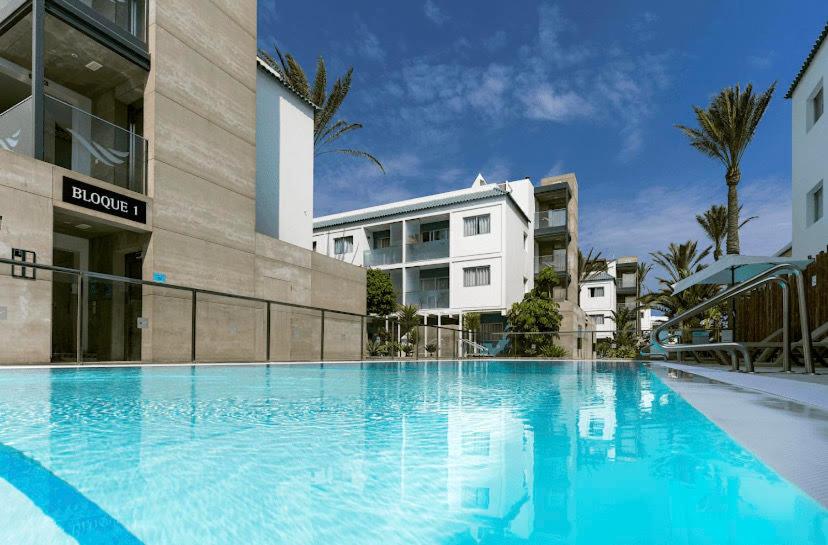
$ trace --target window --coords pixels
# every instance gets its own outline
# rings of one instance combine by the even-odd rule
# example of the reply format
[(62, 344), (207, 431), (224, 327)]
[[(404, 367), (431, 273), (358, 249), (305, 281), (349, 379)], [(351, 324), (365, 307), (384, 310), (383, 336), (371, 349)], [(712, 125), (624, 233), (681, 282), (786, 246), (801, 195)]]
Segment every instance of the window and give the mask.
[(600, 297), (604, 297), (604, 287), (590, 287), (589, 290), (589, 296), (592, 298)]
[(340, 237), (334, 239), (334, 254), (339, 255), (350, 253), (353, 251), (353, 236), (348, 236), (346, 237)]
[(477, 267), (463, 268), (464, 276), (464, 287), (486, 286), (490, 284), (490, 266), (481, 266)]
[(385, 231), (380, 231), (376, 232), (373, 236), (373, 248), (378, 249), (387, 248), (391, 246), (391, 238), (390, 229)]
[(595, 314), (597, 315), (590, 315), (590, 317), (596, 325), (603, 325), (604, 323), (604, 315), (600, 314)]
[(420, 291), (445, 290), (449, 289), (449, 276), (438, 276), (436, 277), (432, 277), (420, 278)]
[(312, 250), (315, 251), (316, 251), (317, 247), (317, 241), (313, 241), (312, 244)]
[(812, 124), (816, 123), (822, 115), (824, 110), (824, 89), (820, 88), (818, 92), (814, 96), (812, 100)]
[(420, 236), (423, 243), (439, 241), (448, 239), (448, 222), (444, 221), (445, 222), (434, 222), (422, 224), (420, 230)]
[(807, 223), (809, 226), (821, 220), (824, 214), (824, 193), (823, 182), (821, 181), (808, 193), (807, 208), (808, 208), (807, 213), (808, 222)]
[(472, 236), (490, 233), (490, 214), (484, 214), (486, 215), (481, 215), (464, 218), (464, 236)]

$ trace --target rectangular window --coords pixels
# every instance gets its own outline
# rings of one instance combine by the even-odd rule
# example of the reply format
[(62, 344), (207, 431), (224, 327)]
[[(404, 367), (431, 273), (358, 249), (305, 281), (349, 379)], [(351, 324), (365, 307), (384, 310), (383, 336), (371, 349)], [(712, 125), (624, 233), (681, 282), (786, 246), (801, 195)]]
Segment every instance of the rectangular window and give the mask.
[(390, 229), (385, 231), (379, 231), (374, 233), (373, 238), (373, 249), (378, 249), (387, 248), (391, 246), (391, 238)]
[(824, 214), (824, 191), (823, 182), (821, 181), (808, 193), (807, 208), (807, 217), (809, 226), (821, 220)]
[(486, 215), (481, 215), (464, 218), (464, 236), (472, 236), (490, 233), (490, 214), (484, 214)]
[(350, 253), (353, 251), (353, 236), (347, 236), (343, 237), (335, 238), (334, 243), (334, 254), (339, 255)]
[(590, 315), (590, 317), (596, 325), (603, 325), (604, 323), (604, 315), (600, 314), (595, 314), (597, 315)]
[(817, 122), (823, 114), (824, 110), (824, 89), (821, 87), (812, 100), (812, 110), (813, 114), (812, 119), (812, 124)]
[(589, 289), (589, 296), (592, 298), (600, 297), (604, 297), (604, 287), (592, 287), (590, 288)]
[(490, 266), (481, 266), (477, 267), (463, 268), (464, 276), (464, 287), (486, 286), (490, 284)]

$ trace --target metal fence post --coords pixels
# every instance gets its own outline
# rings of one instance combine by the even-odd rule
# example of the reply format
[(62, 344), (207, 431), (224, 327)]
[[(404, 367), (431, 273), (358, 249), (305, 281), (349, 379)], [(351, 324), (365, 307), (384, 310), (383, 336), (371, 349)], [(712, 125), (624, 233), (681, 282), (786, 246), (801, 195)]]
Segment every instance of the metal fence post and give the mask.
[(77, 305), (77, 310), (76, 314), (77, 318), (76, 331), (76, 361), (78, 365), (81, 365), (83, 360), (83, 348), (82, 343), (83, 337), (82, 333), (83, 321), (83, 275), (81, 272), (78, 276)]
[(270, 362), (271, 356), (271, 304), (268, 300), (267, 305), (267, 310), (266, 325), (267, 329), (266, 334), (266, 343), (267, 341), (266, 350), (266, 361)]
[(365, 355), (365, 347), (366, 327), (366, 323), (365, 316), (361, 316), (360, 319), (360, 359), (364, 359)]
[(196, 344), (197, 338), (196, 334), (197, 322), (197, 291), (193, 289), (192, 294), (191, 323), (191, 361), (194, 362), (196, 361)]
[(321, 337), (320, 342), (321, 340), (320, 353), (320, 360), (324, 360), (325, 354), (325, 311), (323, 308), (321, 311)]

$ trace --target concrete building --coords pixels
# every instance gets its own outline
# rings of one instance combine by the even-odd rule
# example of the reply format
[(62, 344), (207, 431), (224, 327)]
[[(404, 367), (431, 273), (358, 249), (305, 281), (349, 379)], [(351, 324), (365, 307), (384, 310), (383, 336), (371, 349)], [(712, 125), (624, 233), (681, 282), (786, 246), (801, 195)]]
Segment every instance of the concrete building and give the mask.
[(577, 180), (571, 175), (544, 179), (537, 188), (528, 179), (492, 184), (479, 175), (470, 188), (320, 217), (314, 220), (314, 248), (318, 252), (352, 264), (386, 270), (391, 278), (401, 304), (416, 304), (431, 325), (461, 325), (463, 315), (472, 312), (481, 313), (482, 333), (489, 338), (502, 337), (506, 328), (505, 313), (534, 286), (534, 276), (545, 266), (555, 266), (562, 283), (554, 292), (564, 318), (560, 330), (573, 333), (562, 337), (562, 341), (575, 357), (591, 353), (591, 345), (577, 333), (589, 330), (589, 321), (577, 305)]
[[(117, 2), (78, 0), (0, 0), (0, 256), (243, 296), (363, 314), (365, 307), (365, 270), (310, 251), (310, 217), (313, 173), (312, 130), (313, 106), (294, 93), (256, 58), (256, 1), (128, 0)], [(319, 312), (273, 306), (269, 321), (262, 303), (214, 296), (199, 298), (195, 317), (190, 293), (94, 279), (80, 289), (74, 276), (5, 266), (0, 270), (0, 362), (74, 361), (79, 352), (85, 360), (190, 361), (193, 323), (197, 324), (197, 360), (262, 360), (269, 338), (271, 359), (318, 359)], [(352, 319), (343, 315), (324, 329), (331, 340), (329, 358), (358, 352), (360, 337)]]
[[(595, 327), (597, 339), (612, 338), (616, 330), (616, 325), (613, 312), (617, 312), (623, 308), (634, 309), (637, 305), (637, 299), (641, 291), (637, 276), (638, 259), (632, 255), (606, 261), (606, 272), (600, 272), (590, 275), (580, 286), (580, 306), (590, 317)], [(650, 331), (653, 326), (653, 318), (651, 309), (640, 309), (637, 313), (635, 319), (636, 331), (643, 332)]]
[(827, 22), (788, 91), (785, 97), (791, 100), (792, 126), (792, 242), (791, 255), (800, 258), (828, 250), (828, 220), (825, 215), (828, 174), (828, 120), (824, 112), (826, 91), (825, 85), (828, 81), (828, 24)]

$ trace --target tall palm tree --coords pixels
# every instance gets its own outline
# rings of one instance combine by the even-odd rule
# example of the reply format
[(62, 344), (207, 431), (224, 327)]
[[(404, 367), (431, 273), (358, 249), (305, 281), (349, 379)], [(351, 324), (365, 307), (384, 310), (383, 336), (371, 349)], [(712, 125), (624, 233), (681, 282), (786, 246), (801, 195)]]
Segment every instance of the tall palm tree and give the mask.
[(363, 128), (361, 123), (349, 122), (342, 119), (335, 119), (350, 90), (352, 80), (353, 68), (349, 68), (343, 77), (336, 79), (328, 92), (327, 71), (324, 59), (320, 56), (317, 61), (316, 72), (312, 84), (299, 63), (290, 53), (283, 54), (279, 49), (275, 48), (278, 61), (272, 55), (260, 50), (259, 55), (295, 90), (319, 107), (314, 119), (314, 142), (315, 156), (333, 153), (339, 153), (364, 158), (372, 162), (384, 173), (384, 166), (374, 155), (362, 150), (332, 147), (336, 141), (351, 132)]
[(667, 317), (672, 317), (694, 306), (716, 294), (719, 288), (714, 285), (698, 284), (679, 293), (674, 293), (673, 285), (677, 282), (704, 269), (706, 265), (701, 261), (710, 254), (711, 246), (698, 252), (698, 243), (694, 241), (688, 241), (682, 244), (671, 243), (666, 252), (658, 251), (650, 254), (654, 262), (663, 269), (666, 275), (657, 278), (659, 290), (643, 296), (642, 300), (650, 307), (662, 311)]
[(740, 162), (772, 97), (776, 83), (774, 82), (763, 94), (755, 95), (751, 84), (747, 85), (743, 92), (739, 84), (724, 89), (715, 97), (707, 108), (693, 107), (699, 128), (693, 128), (683, 125), (676, 125), (690, 140), (691, 145), (709, 157), (719, 160), (726, 168), (725, 179), (728, 189), (727, 216), (727, 239), (726, 248), (728, 254), (740, 254), (739, 233), (739, 208), (737, 186), (741, 178)]
[[(728, 220), (727, 208), (723, 205), (717, 205), (713, 204), (707, 211), (700, 215), (696, 215), (696, 219), (708, 238), (713, 244), (713, 257), (717, 262), (723, 254), (723, 250), (722, 246), (727, 234)], [(758, 216), (752, 216), (741, 221), (738, 226), (739, 230)], [(739, 215), (741, 215), (742, 206), (739, 206)]]
[(579, 247), (578, 248), (578, 301), (580, 305), (580, 285), (584, 283), (588, 277), (598, 272), (607, 272), (607, 263), (600, 251), (596, 251), (592, 247), (585, 256)]

